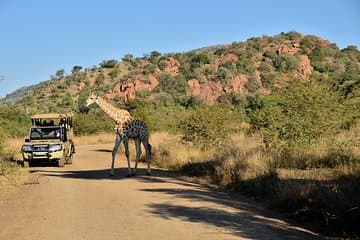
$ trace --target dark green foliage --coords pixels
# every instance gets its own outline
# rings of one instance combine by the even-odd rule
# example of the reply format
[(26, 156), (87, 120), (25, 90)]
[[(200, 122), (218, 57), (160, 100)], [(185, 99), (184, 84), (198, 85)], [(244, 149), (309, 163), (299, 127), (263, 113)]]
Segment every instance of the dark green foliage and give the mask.
[(223, 146), (229, 139), (230, 135), (235, 133), (239, 130), (239, 126), (240, 122), (236, 115), (230, 108), (225, 105), (216, 105), (212, 106), (208, 106), (200, 107), (194, 109), (190, 111), (188, 115), (183, 118), (180, 125), (183, 133), (183, 141), (190, 142), (204, 149), (218, 147)]
[(63, 97), (61, 101), (58, 105), (63, 109), (73, 109), (74, 105), (74, 101), (69, 93), (66, 93)]
[[(144, 67), (143, 74), (146, 75), (155, 73), (156, 69), (157, 71), (157, 66), (154, 64), (148, 63), (150, 64), (148, 64)], [(159, 66), (160, 70), (164, 70), (165, 66), (161, 66), (161, 62), (160, 61)]]
[(0, 107), (0, 122), (1, 126), (0, 133), (4, 139), (4, 137), (23, 137), (27, 135), (28, 133), (29, 128), (31, 125), (30, 117), (25, 113), (25, 111), (20, 108), (12, 106), (4, 106)]
[(56, 76), (59, 80), (60, 79), (64, 77), (65, 70), (63, 69), (59, 70), (57, 70), (56, 72)]
[(168, 73), (165, 73), (159, 77), (159, 85), (157, 86), (158, 90), (163, 91), (169, 94), (175, 98), (173, 99), (178, 99), (180, 94), (182, 97), (186, 92), (186, 88), (187, 84), (186, 80), (182, 74), (180, 74), (176, 76), (174, 76)]
[(92, 109), (87, 113), (83, 113), (75, 114), (74, 121), (74, 134), (79, 135), (88, 135), (107, 132), (113, 132), (114, 130), (114, 124), (113, 120), (108, 117), (100, 108), (95, 108), (97, 109)]
[(116, 70), (114, 70), (112, 71), (108, 74), (112, 79), (115, 79), (118, 75), (118, 71)]
[(276, 69), (281, 72), (289, 72), (293, 71), (297, 69), (299, 65), (299, 61), (297, 57), (293, 55), (287, 54), (283, 54), (285, 55), (276, 56), (273, 60), (273, 64)]
[(80, 66), (74, 66), (71, 71), (73, 74), (79, 73), (82, 69), (84, 67)]
[(236, 63), (236, 67), (237, 71), (241, 73), (250, 74), (250, 75), (254, 73), (255, 69), (252, 61), (250, 60), (252, 59), (242, 58)]
[(251, 76), (245, 84), (246, 87), (250, 93), (253, 93), (260, 88), (260, 84), (259, 83), (255, 78), (253, 75), (252, 78)]
[(160, 52), (156, 51), (153, 51), (150, 53), (149, 60), (151, 63), (156, 63), (162, 55)]
[(359, 88), (360, 84), (360, 66), (357, 64), (352, 63), (354, 62), (347, 62), (346, 65), (346, 71), (342, 73), (337, 76), (338, 86), (338, 88), (342, 90), (342, 91), (345, 96), (352, 92), (354, 89)]
[(293, 82), (289, 86), (278, 90), (271, 95), (267, 96), (257, 96), (249, 100), (248, 113), (253, 128), (261, 131), (263, 135), (266, 146), (271, 147), (275, 146), (282, 147), (306, 146), (315, 143), (321, 137), (330, 136), (339, 131), (342, 124), (342, 117), (343, 111), (340, 95), (333, 91), (329, 87), (312, 82), (304, 84)]
[(174, 105), (174, 104), (166, 106), (167, 105), (156, 105), (148, 106), (150, 105), (145, 105), (141, 104), (136, 104), (136, 108), (131, 111), (131, 114), (136, 118), (145, 121), (151, 132), (161, 131), (165, 131), (173, 133), (177, 133), (180, 131), (179, 126), (179, 119), (183, 118), (187, 113), (185, 108), (178, 105)]
[(192, 57), (190, 61), (191, 65), (192, 68), (196, 68), (200, 67), (205, 64), (209, 64), (211, 62), (210, 55), (210, 54), (203, 52), (199, 52), (201, 53), (194, 54), (196, 55)]
[(78, 109), (79, 113), (86, 113), (90, 110), (89, 109), (86, 105), (86, 100), (89, 96), (90, 95), (90, 91), (86, 88), (82, 88), (84, 89), (80, 90), (79, 94), (78, 103)]
[(99, 65), (103, 68), (113, 68), (117, 65), (118, 61), (113, 59), (111, 60), (105, 60), (101, 63)]
[(3, 122), (0, 118), (0, 155), (1, 157), (4, 148), (4, 144), (6, 137), (7, 137), (4, 129), (3, 128), (4, 123)]
[(234, 76), (234, 72), (233, 71), (223, 67), (220, 67), (215, 76), (215, 78), (216, 80), (221, 82), (225, 84), (228, 84), (232, 80)]
[(131, 63), (132, 61), (133, 63), (134, 57), (132, 54), (125, 54), (123, 58), (122, 57), (122, 61)]

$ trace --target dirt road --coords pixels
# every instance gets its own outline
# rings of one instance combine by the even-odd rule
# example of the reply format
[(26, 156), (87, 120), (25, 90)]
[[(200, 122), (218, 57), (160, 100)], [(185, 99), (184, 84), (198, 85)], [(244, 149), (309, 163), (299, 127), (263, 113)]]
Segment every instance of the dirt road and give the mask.
[(169, 172), (158, 170), (153, 171), (153, 176), (145, 176), (145, 166), (141, 165), (137, 177), (126, 178), (126, 160), (120, 154), (116, 163), (115, 177), (109, 177), (109, 170), (112, 145), (90, 145), (78, 147), (74, 165), (61, 168), (41, 166), (31, 168), (31, 174), (26, 185), (0, 204), (0, 239), (4, 240), (81, 239), (87, 240), (96, 239), (132, 239), (136, 240), (147, 239), (194, 239), (198, 240), (227, 239), (318, 239), (315, 235), (303, 229), (292, 226), (285, 222), (272, 217), (268, 212), (255, 207), (253, 203), (241, 199), (235, 200), (226, 192), (220, 192)]

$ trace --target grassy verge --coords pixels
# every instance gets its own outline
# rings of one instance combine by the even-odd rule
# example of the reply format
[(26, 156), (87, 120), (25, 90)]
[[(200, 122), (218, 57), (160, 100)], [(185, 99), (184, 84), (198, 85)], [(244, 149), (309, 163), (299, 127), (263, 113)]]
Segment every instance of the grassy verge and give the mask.
[(11, 148), (7, 148), (2, 150), (0, 154), (0, 200), (2, 199), (11, 192), (17, 190), (19, 186), (25, 182), (28, 172), (28, 171), (23, 169), (22, 166), (15, 160), (19, 158), (18, 151)]
[(326, 143), (316, 149), (299, 149), (291, 154), (287, 154), (287, 159), (291, 164), (284, 164), (285, 158), (264, 152), (261, 142), (255, 138), (241, 134), (233, 137), (227, 146), (220, 149), (214, 148), (210, 150), (204, 151), (191, 145), (182, 143), (179, 137), (163, 133), (152, 134), (151, 141), (154, 151), (153, 159), (157, 165), (166, 168), (181, 171), (188, 175), (202, 179), (219, 186), (244, 193), (260, 201), (265, 201), (273, 208), (292, 218), (328, 235), (343, 236), (352, 236), (360, 234), (358, 227), (360, 219), (360, 157), (359, 145), (344, 144), (357, 139), (358, 135), (350, 132), (337, 137), (336, 141), (342, 144), (337, 145)]

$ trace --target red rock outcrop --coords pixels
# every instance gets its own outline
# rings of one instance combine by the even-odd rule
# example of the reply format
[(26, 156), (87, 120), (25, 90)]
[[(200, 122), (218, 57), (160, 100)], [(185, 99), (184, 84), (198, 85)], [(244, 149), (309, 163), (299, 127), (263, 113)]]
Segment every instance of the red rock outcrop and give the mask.
[(232, 93), (230, 92), (239, 93), (244, 93), (247, 91), (245, 85), (248, 80), (247, 75), (242, 74), (237, 76), (232, 80), (230, 84), (226, 85), (220, 82), (214, 81), (210, 81), (201, 85), (197, 79), (192, 79), (188, 81), (188, 93), (191, 95), (196, 96), (208, 103), (213, 103), (224, 93)]
[(114, 99), (115, 97), (119, 97), (125, 102), (136, 99), (136, 92), (142, 89), (145, 89), (150, 91), (154, 89), (159, 83), (157, 79), (153, 75), (149, 75), (149, 79), (147, 81), (143, 78), (139, 78), (131, 82), (125, 83), (120, 83), (116, 84), (114, 88), (109, 92), (106, 94), (106, 98), (110, 99)]
[(163, 62), (165, 66), (164, 71), (169, 73), (174, 76), (178, 75), (180, 71), (180, 64), (177, 60), (172, 57), (167, 57)]
[(232, 61), (234, 62), (238, 61), (239, 57), (231, 53), (229, 53), (219, 58), (215, 61), (215, 64), (217, 68), (224, 63), (228, 61)]
[(232, 80), (231, 84), (232, 88), (235, 93), (245, 93), (247, 91), (246, 88), (245, 84), (248, 82), (248, 79), (246, 75), (244, 74), (242, 74), (237, 76)]
[(297, 67), (297, 72), (300, 76), (301, 77), (305, 79), (309, 79), (312, 73), (313, 67), (312, 67), (309, 59), (307, 55), (302, 55), (299, 57), (300, 63), (298, 69)]

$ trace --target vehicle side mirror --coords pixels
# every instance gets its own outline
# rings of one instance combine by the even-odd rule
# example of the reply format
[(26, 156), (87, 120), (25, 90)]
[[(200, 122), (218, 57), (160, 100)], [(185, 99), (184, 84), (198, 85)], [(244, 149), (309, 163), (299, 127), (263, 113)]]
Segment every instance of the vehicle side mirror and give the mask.
[(30, 142), (30, 140), (31, 139), (27, 138), (25, 140), (26, 143)]

